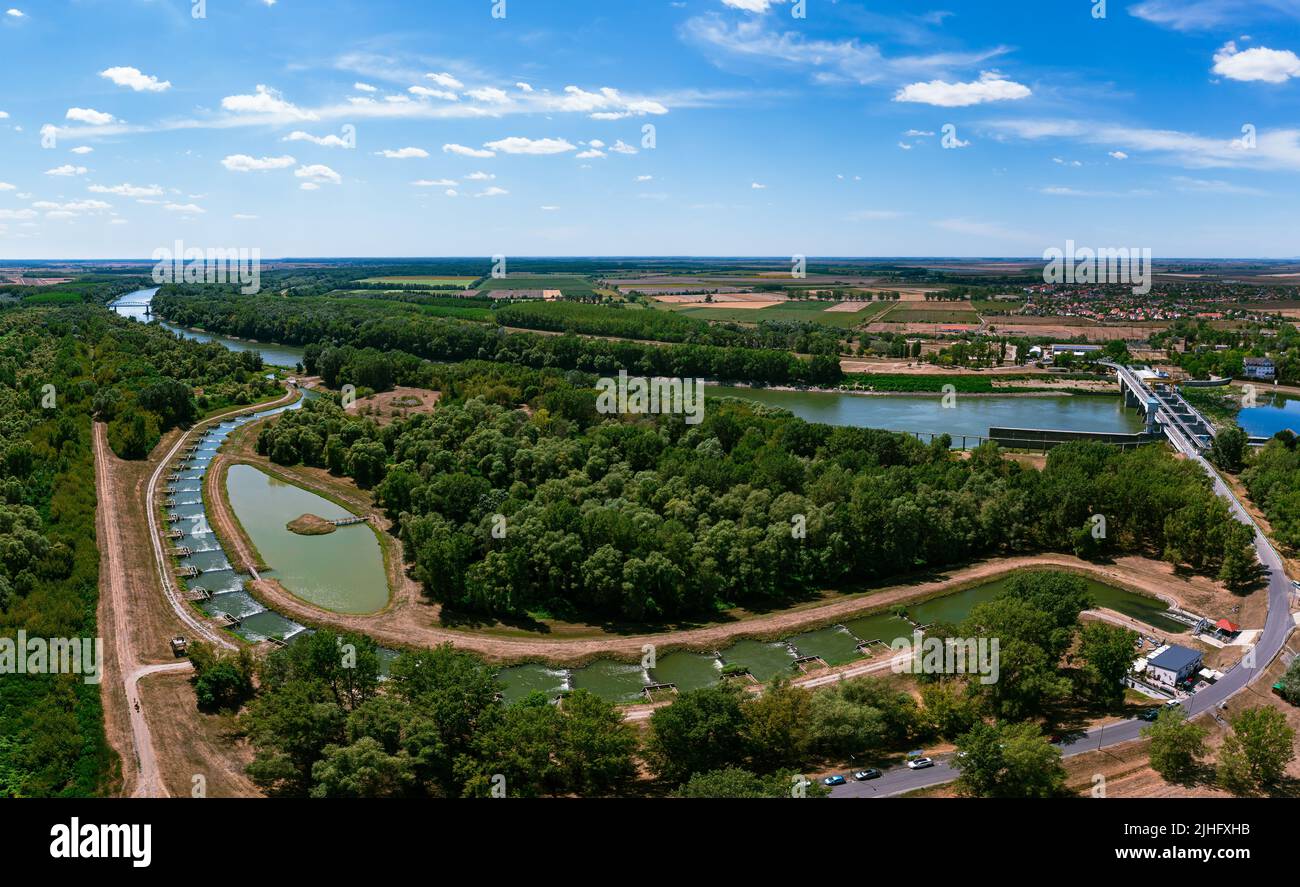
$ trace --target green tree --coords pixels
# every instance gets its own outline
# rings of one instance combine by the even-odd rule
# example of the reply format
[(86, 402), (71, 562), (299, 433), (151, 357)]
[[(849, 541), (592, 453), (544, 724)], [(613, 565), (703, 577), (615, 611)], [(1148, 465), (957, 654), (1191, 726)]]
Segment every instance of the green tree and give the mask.
[(414, 764), (404, 750), (389, 755), (375, 738), (365, 736), (348, 746), (331, 745), (326, 747), (321, 758), (314, 763), (312, 776), (315, 783), (309, 792), (312, 798), (377, 798), (406, 797), (415, 793), (416, 781)]
[(1232, 730), (1220, 749), (1217, 770), (1220, 783), (1234, 793), (1245, 794), (1260, 790), (1278, 781), (1284, 773), (1287, 765), (1295, 756), (1294, 742), (1295, 732), (1287, 723), (1286, 717), (1276, 709), (1262, 706), (1243, 710), (1230, 720)]
[(1215, 436), (1209, 451), (1209, 458), (1216, 466), (1225, 471), (1235, 473), (1241, 470), (1244, 465), (1249, 443), (1249, 434), (1235, 424), (1220, 430)]
[(721, 684), (681, 694), (668, 706), (656, 710), (650, 718), (650, 732), (646, 749), (648, 757), (657, 772), (670, 781), (683, 783), (693, 774), (743, 765), (746, 755), (745, 729), (746, 721), (742, 703), (743, 690), (730, 684)]
[(1199, 760), (1206, 754), (1205, 739), (1208, 734), (1208, 729), (1189, 722), (1183, 706), (1168, 706), (1162, 708), (1154, 723), (1142, 729), (1142, 735), (1150, 739), (1149, 757), (1152, 768), (1168, 781), (1177, 782), (1183, 781), (1194, 775), (1199, 765)]
[(750, 753), (750, 760), (755, 770), (762, 773), (798, 767), (806, 763), (813, 738), (810, 716), (812, 692), (778, 678), (761, 695), (746, 701), (743, 706), (745, 718), (744, 737)]
[(1114, 707), (1122, 704), (1125, 689), (1123, 681), (1133, 666), (1136, 632), (1099, 621), (1088, 621), (1080, 631), (1077, 656), (1084, 662), (1084, 677), (1089, 694), (1097, 703), (1107, 707)]
[(957, 740), (958, 755), (952, 760), (961, 773), (956, 785), (962, 794), (975, 797), (1032, 798), (1056, 797), (1064, 793), (1065, 775), (1060, 750), (1049, 743), (1035, 723), (1004, 723), (1000, 725), (980, 724)]
[(796, 796), (796, 780), (800, 780), (802, 796), (812, 798), (825, 797), (828, 793), (818, 782), (804, 779), (798, 774), (776, 774), (761, 776), (744, 769), (734, 767), (694, 774), (677, 794), (682, 798), (719, 799), (790, 798)]

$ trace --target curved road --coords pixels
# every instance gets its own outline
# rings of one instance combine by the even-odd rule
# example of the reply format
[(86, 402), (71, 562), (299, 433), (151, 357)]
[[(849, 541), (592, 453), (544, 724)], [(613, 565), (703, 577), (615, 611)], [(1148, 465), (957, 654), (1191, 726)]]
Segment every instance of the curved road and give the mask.
[[(1166, 427), (1166, 432), (1173, 446), (1189, 459), (1195, 461), (1212, 479), (1215, 493), (1227, 500), (1237, 519), (1254, 529), (1256, 555), (1269, 573), (1268, 606), (1265, 627), (1243, 659), (1214, 684), (1197, 693), (1184, 704), (1190, 716), (1196, 716), (1214, 708), (1255, 681), (1278, 655), (1294, 625), (1289, 603), (1293, 587), (1277, 552), (1231, 490), (1207, 462), (1178, 430)], [(877, 797), (898, 794), (955, 780), (960, 775), (949, 758), (937, 759), (933, 767), (915, 771), (902, 767), (887, 771), (879, 779), (863, 782), (851, 781), (832, 790), (831, 797)], [(1094, 728), (1057, 744), (1066, 757), (1113, 746), (1138, 739), (1144, 722), (1133, 719)]]

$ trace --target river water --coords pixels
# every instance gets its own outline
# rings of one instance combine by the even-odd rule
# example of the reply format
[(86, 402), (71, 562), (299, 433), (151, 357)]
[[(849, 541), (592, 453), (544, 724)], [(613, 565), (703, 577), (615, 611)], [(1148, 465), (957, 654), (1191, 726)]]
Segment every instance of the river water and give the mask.
[(158, 288), (130, 292), (111, 303), (109, 308), (122, 316), (139, 320), (143, 322), (156, 321), (164, 328), (185, 338), (203, 343), (216, 342), (235, 352), (255, 351), (261, 354), (265, 363), (274, 366), (293, 368), (303, 361), (304, 349), (275, 343), (264, 343), (222, 336), (182, 327), (164, 321), (149, 313), (146, 304), (151, 302)]

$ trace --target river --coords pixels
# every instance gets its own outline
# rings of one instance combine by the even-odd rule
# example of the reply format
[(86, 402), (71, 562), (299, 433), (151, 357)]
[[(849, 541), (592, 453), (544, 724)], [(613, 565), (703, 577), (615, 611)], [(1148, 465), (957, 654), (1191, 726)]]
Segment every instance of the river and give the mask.
[(274, 366), (293, 368), (302, 362), (305, 349), (274, 343), (264, 343), (212, 334), (203, 331), (180, 327), (160, 319), (150, 313), (150, 305), (159, 288), (131, 292), (110, 303), (109, 308), (122, 316), (146, 322), (155, 321), (164, 328), (185, 338), (203, 343), (216, 342), (233, 351), (254, 351), (261, 354), (265, 363)]

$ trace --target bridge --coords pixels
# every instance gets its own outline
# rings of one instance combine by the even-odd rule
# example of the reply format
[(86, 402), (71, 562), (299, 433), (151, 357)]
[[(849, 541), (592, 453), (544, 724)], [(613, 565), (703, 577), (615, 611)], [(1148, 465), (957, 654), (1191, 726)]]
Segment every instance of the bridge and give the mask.
[(1148, 432), (1164, 434), (1175, 448), (1187, 455), (1199, 455), (1208, 450), (1216, 435), (1215, 426), (1185, 399), (1172, 384), (1160, 384), (1150, 387), (1135, 373), (1126, 366), (1109, 361), (1098, 361), (1102, 365), (1115, 371), (1126, 405), (1132, 405), (1142, 410), (1146, 419)]

